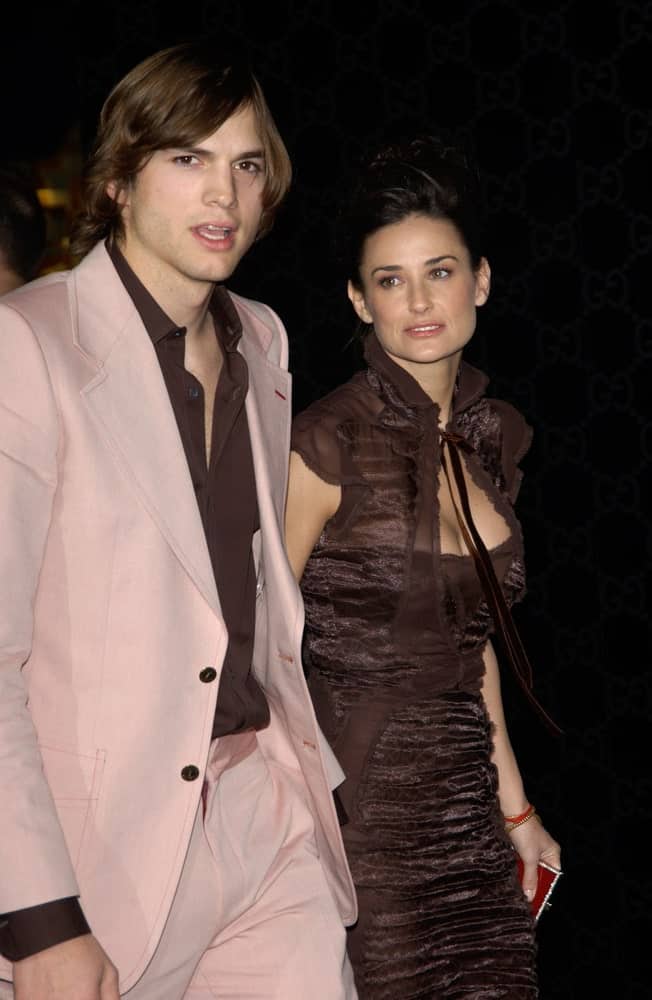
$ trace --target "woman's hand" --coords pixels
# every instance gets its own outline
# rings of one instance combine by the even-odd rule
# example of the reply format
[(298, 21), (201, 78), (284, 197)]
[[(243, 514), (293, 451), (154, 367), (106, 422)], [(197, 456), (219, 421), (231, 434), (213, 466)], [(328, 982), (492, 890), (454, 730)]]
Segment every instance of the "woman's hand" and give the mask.
[(531, 901), (534, 897), (537, 884), (537, 865), (541, 861), (557, 869), (561, 868), (560, 857), (560, 846), (551, 836), (542, 825), (536, 816), (533, 817), (510, 832), (509, 837), (524, 866), (523, 881), (523, 889), (527, 899)]

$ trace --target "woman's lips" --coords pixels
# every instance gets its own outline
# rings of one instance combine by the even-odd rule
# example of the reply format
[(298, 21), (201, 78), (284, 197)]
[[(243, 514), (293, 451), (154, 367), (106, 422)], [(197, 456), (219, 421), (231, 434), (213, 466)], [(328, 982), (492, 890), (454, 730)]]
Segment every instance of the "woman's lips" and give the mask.
[(444, 325), (432, 323), (430, 324), (421, 324), (417, 326), (413, 326), (405, 329), (405, 333), (412, 337), (417, 337), (417, 338), (434, 336), (444, 329)]

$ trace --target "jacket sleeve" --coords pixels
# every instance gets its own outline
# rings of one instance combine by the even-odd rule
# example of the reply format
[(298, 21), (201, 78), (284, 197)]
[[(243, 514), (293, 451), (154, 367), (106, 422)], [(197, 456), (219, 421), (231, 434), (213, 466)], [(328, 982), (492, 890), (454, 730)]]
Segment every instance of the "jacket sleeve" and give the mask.
[(0, 800), (2, 812), (2, 833), (0, 837), (0, 913), (6, 914), (50, 901), (80, 895), (67, 847), (43, 768), (35, 730), (29, 713), (27, 678), (34, 625), (34, 609), (58, 479), (58, 455), (61, 444), (59, 417), (48, 369), (38, 340), (27, 322), (11, 306), (0, 304), (0, 755)]

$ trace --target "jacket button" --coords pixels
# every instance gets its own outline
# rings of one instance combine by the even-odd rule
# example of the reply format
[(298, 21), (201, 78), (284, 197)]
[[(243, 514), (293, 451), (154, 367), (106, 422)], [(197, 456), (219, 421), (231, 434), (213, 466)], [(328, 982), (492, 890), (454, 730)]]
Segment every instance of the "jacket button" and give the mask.
[(181, 772), (181, 776), (183, 780), (188, 781), (193, 781), (198, 778), (200, 773), (198, 768), (194, 765), (187, 765), (182, 768)]
[(217, 672), (214, 668), (210, 667), (206, 667), (200, 671), (199, 676), (200, 681), (205, 683), (209, 683), (215, 680), (217, 676)]

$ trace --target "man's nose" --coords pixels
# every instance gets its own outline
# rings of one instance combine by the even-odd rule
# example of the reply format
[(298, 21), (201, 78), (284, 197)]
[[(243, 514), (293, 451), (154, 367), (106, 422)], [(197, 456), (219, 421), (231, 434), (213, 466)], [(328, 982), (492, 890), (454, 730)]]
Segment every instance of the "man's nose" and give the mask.
[(233, 175), (229, 165), (228, 169), (222, 168), (213, 170), (209, 176), (205, 193), (205, 201), (209, 204), (215, 204), (224, 209), (228, 209), (234, 206), (237, 200), (236, 188)]

